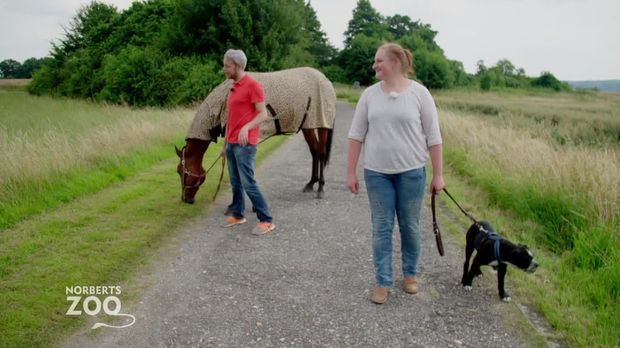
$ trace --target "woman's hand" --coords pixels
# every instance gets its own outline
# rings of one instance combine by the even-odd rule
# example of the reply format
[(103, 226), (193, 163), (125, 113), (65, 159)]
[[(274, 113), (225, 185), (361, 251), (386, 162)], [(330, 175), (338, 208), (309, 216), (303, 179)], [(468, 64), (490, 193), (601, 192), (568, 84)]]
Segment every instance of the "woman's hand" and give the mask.
[(354, 174), (350, 174), (348, 175), (347, 184), (349, 189), (353, 194), (357, 194), (359, 191), (359, 183), (356, 175)]
[(442, 175), (437, 175), (439, 176), (433, 176), (430, 186), (430, 193), (433, 194), (438, 194), (444, 189), (445, 185), (444, 180)]

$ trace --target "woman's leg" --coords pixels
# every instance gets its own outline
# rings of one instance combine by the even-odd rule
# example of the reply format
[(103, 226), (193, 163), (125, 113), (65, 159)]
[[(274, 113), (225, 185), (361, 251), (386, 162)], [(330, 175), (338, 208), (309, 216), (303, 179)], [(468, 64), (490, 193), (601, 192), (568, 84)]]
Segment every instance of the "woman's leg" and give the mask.
[(396, 193), (392, 175), (384, 174), (365, 169), (364, 173), (367, 191), (369, 199), (371, 212), (373, 244), (373, 253), (376, 276), (376, 283), (377, 287), (386, 288), (392, 287), (392, 234), (394, 223), (395, 213)]
[(425, 190), (426, 178), (425, 167), (398, 174), (396, 176), (397, 207), (396, 207), (401, 239), (401, 246), (404, 278), (416, 276), (418, 269), (418, 262), (420, 254), (420, 219)]

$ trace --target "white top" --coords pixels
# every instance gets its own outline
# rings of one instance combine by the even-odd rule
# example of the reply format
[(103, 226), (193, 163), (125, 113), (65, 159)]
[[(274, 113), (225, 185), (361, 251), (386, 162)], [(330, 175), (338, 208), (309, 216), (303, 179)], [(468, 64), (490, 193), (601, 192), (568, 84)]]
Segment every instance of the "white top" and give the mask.
[(358, 101), (349, 133), (348, 138), (364, 143), (364, 168), (387, 174), (400, 173), (425, 166), (428, 159), (428, 147), (442, 143), (436, 106), (428, 89), (418, 82), (411, 80), (411, 84), (407, 89), (400, 93), (393, 92), (387, 93), (382, 90), (380, 83), (376, 83), (365, 90)]

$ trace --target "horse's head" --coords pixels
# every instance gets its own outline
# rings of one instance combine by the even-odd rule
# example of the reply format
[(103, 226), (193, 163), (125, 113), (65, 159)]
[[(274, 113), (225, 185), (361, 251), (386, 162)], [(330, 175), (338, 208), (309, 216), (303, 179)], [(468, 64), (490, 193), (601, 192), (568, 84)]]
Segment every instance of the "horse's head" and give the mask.
[(177, 172), (180, 176), (182, 192), (181, 198), (183, 202), (193, 204), (195, 200), (195, 196), (206, 177), (206, 173), (202, 167), (202, 160), (205, 152), (210, 142), (193, 139), (188, 139), (185, 146), (181, 149), (178, 149), (175, 144), (176, 153), (179, 158), (179, 163), (177, 167)]
[(211, 141), (217, 142), (218, 137), (224, 134), (225, 130), (222, 124), (222, 116), (226, 114), (226, 99), (229, 92), (232, 81), (226, 80), (212, 90), (202, 103), (195, 115), (186, 138), (186, 145), (181, 149), (175, 148), (180, 161), (177, 167), (177, 171), (180, 176), (182, 188), (182, 200), (187, 203), (194, 203), (194, 198), (200, 186), (205, 180), (206, 174), (202, 166), (203, 157)]

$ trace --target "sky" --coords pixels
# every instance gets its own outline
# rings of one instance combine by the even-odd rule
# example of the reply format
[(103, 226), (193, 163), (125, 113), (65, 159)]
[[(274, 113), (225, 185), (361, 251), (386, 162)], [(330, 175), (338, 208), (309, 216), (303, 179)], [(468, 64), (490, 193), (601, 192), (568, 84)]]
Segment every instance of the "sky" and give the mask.
[[(499, 59), (508, 59), (518, 68), (524, 68), (528, 76), (537, 76), (544, 71), (549, 71), (562, 80), (595, 80), (620, 79), (620, 0), (370, 0), (373, 7), (384, 16), (400, 14), (430, 25), (438, 33), (436, 40), (448, 58), (461, 61), (468, 72), (475, 73), (478, 60), (483, 60), (486, 66), (495, 65)], [(90, 0), (0, 0), (0, 61), (11, 58), (21, 62), (30, 57), (44, 57), (49, 53), (52, 43), (63, 37), (63, 27), (67, 27), (81, 5), (89, 4)], [(341, 49), (344, 34), (358, 0), (310, 0), (331, 43)], [(100, 0), (122, 10), (130, 6), (132, 0)]]

